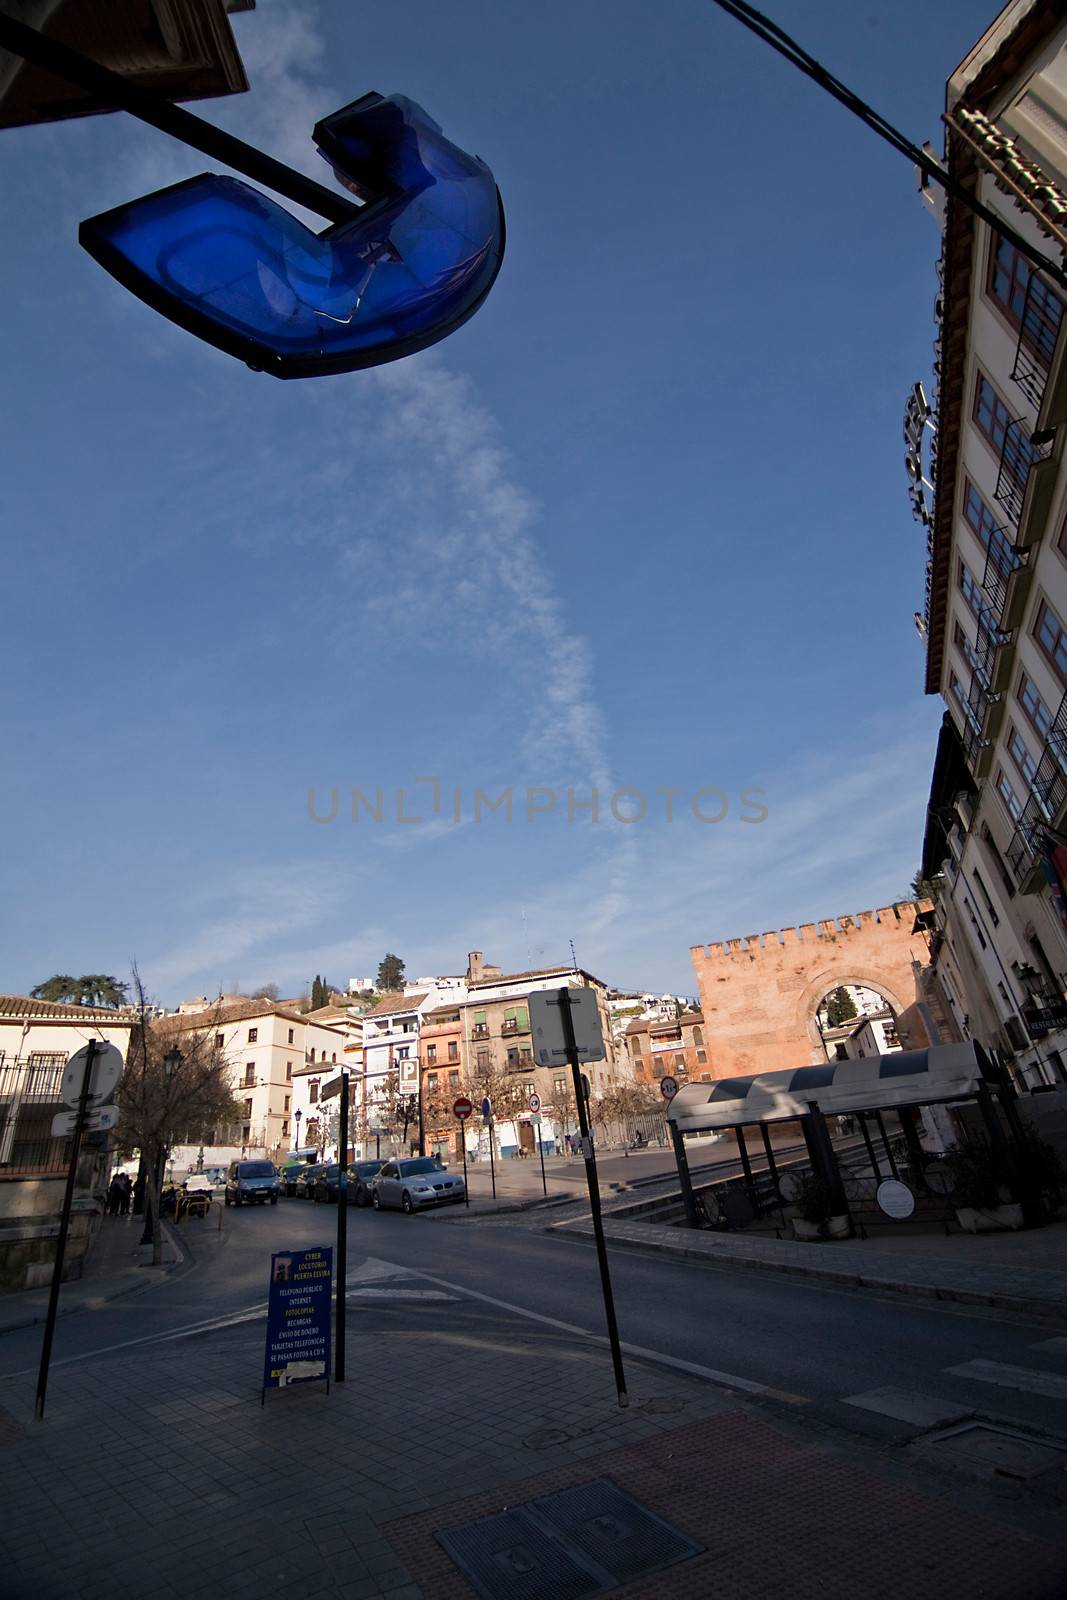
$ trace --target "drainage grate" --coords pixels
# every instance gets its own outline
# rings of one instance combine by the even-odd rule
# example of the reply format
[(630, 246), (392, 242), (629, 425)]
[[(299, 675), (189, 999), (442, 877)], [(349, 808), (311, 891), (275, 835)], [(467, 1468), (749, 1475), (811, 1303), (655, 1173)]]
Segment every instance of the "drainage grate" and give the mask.
[(626, 1495), (608, 1480), (597, 1480), (536, 1501), (537, 1511), (556, 1527), (564, 1539), (612, 1576), (616, 1584), (626, 1582), (640, 1575), (670, 1566), (699, 1552), (701, 1548)]
[(437, 1533), (437, 1540), (484, 1600), (541, 1600), (550, 1593), (554, 1600), (583, 1600), (701, 1553), (704, 1548), (637, 1503), (608, 1479), (591, 1481), (458, 1528)]
[(541, 1600), (550, 1595), (561, 1600), (580, 1600), (603, 1591), (599, 1577), (580, 1566), (559, 1542), (545, 1535), (522, 1507), (436, 1535), (438, 1541), (484, 1600)]

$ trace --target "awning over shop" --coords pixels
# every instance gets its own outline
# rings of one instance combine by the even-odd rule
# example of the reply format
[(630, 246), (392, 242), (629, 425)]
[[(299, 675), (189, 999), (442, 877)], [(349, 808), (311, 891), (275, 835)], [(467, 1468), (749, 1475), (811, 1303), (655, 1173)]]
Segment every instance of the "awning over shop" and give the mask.
[(789, 1119), (807, 1114), (814, 1102), (821, 1114), (836, 1115), (908, 1105), (919, 1106), (971, 1098), (987, 1079), (988, 1059), (980, 1046), (971, 1042), (805, 1067), (683, 1086), (671, 1101), (667, 1119), (685, 1133)]

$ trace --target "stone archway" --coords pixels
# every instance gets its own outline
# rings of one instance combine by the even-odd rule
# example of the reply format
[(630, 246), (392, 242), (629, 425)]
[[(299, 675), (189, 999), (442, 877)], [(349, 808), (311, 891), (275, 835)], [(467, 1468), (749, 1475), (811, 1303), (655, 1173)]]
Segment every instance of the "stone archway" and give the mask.
[(800, 1066), (825, 1059), (817, 1032), (811, 1033), (816, 1010), (828, 989), (849, 981), (875, 990), (887, 998), (896, 1016), (898, 1033), (903, 1048), (925, 1048), (929, 1036), (919, 1008), (925, 997), (919, 986), (929, 955), (922, 935), (912, 932), (917, 911), (928, 907), (929, 902), (902, 902), (890, 907), (712, 945), (690, 947), (700, 993), (711, 1076), (721, 1078)]
[(824, 1060), (822, 1035), (818, 1021), (818, 1009), (828, 994), (838, 986), (854, 986), (871, 990), (883, 997), (894, 1014), (902, 1048), (920, 1048), (929, 1043), (924, 1029), (919, 1021), (923, 1037), (915, 1043), (910, 1040), (907, 1027), (901, 1032), (901, 1019), (914, 1005), (914, 999), (911, 1006), (868, 968), (842, 970), (831, 965), (825, 972), (812, 978), (798, 997), (796, 1017), (798, 1032), (803, 1028), (811, 1045), (813, 1063), (820, 1063)]

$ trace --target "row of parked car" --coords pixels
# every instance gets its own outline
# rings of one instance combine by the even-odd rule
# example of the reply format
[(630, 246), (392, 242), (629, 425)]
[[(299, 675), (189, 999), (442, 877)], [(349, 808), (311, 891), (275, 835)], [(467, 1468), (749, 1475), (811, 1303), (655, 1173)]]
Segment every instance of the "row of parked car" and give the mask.
[[(434, 1205), (461, 1202), (466, 1198), (463, 1176), (450, 1173), (440, 1161), (431, 1157), (412, 1157), (402, 1159), (361, 1161), (350, 1164), (346, 1171), (346, 1197), (349, 1204), (377, 1209), (399, 1208), (409, 1214)], [(279, 1191), (289, 1196), (323, 1202), (335, 1202), (339, 1199), (341, 1168), (339, 1163), (321, 1163), (312, 1165), (292, 1165), (279, 1170), (278, 1177)]]

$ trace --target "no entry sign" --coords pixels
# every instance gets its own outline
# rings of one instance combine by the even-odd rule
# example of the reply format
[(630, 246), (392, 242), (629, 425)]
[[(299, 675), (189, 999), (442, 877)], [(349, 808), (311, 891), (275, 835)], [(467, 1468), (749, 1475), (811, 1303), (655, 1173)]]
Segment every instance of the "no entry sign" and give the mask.
[(472, 1114), (473, 1106), (471, 1100), (465, 1096), (461, 1096), (456, 1099), (453, 1106), (453, 1113), (459, 1120), (464, 1120)]

